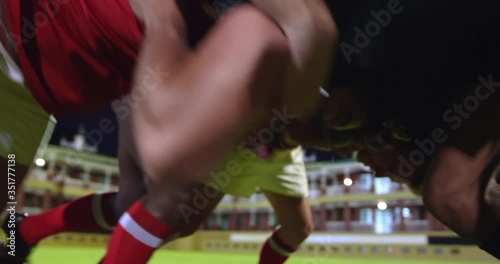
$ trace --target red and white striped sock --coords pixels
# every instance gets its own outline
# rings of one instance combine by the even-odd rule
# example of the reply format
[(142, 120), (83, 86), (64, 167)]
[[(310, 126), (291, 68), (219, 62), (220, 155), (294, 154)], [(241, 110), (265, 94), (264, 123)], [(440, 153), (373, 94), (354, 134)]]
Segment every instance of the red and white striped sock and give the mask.
[(110, 239), (106, 255), (102, 263), (105, 264), (140, 264), (147, 263), (154, 251), (161, 245), (163, 240), (170, 231), (171, 227), (156, 218), (144, 208), (141, 202), (135, 202), (121, 218)]
[(111, 205), (111, 201), (116, 197), (116, 192), (112, 193), (98, 194), (89, 195), (65, 204), (38, 215), (29, 216), (19, 224), (19, 229), (22, 237), (28, 245), (34, 245), (44, 238), (56, 234), (64, 232), (79, 232), (90, 231), (111, 230), (116, 223), (116, 219), (114, 215), (114, 210)]
[(297, 249), (293, 247), (289, 246), (279, 238), (277, 234), (277, 229), (273, 234), (265, 243), (261, 251), (260, 256), (259, 264), (281, 264), (285, 262)]

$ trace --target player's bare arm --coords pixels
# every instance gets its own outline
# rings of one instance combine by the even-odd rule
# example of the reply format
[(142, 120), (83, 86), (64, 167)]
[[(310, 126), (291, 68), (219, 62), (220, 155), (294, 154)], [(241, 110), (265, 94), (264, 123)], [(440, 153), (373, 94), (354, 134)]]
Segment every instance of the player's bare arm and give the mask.
[[(278, 27), (269, 18), (251, 6), (239, 7), (206, 36), (195, 51), (187, 50), (184, 21), (174, 1), (149, 0), (140, 3), (136, 10), (141, 10), (147, 29), (135, 76), (136, 84), (148, 77), (147, 68), (159, 68), (169, 74), (159, 83), (143, 83), (150, 88), (158, 84), (156, 89), (145, 89), (152, 92), (134, 109), (133, 122), (135, 137), (142, 163), (153, 181), (162, 182), (167, 174), (171, 185), (174, 179), (185, 183), (202, 180), (209, 169), (222, 159), (225, 153), (244, 131), (247, 121), (257, 108), (262, 107), (273, 90), (280, 88), (286, 63), (287, 49), (286, 40)], [(263, 100), (258, 100), (257, 95), (262, 96)], [(157, 10), (169, 10), (164, 13)]]

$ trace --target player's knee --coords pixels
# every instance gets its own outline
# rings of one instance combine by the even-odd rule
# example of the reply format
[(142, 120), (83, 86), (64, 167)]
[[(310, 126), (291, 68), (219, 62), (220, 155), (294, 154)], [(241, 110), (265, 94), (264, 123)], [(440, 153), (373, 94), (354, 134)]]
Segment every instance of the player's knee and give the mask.
[(311, 223), (305, 223), (302, 229), (301, 230), (300, 235), (303, 241), (304, 240), (310, 236), (314, 229), (314, 225), (311, 221)]
[(283, 231), (289, 234), (290, 234), (289, 241), (286, 241), (289, 243), (294, 246), (298, 246), (299, 245), (310, 236), (314, 229), (314, 224), (311, 222), (304, 222), (299, 225), (290, 228), (284, 227), (282, 227)]

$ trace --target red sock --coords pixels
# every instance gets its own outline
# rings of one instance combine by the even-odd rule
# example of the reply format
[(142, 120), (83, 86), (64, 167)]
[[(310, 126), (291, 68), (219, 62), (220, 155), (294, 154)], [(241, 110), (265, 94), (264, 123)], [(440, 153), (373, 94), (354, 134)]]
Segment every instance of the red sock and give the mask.
[(285, 262), (296, 249), (287, 245), (277, 236), (277, 232), (274, 232), (272, 236), (266, 241), (261, 251), (259, 264), (281, 264)]
[(64, 232), (75, 232), (96, 231), (106, 229), (110, 229), (117, 223), (114, 214), (114, 209), (111, 208), (109, 199), (113, 199), (117, 193), (107, 193), (105, 194), (95, 194), (87, 196), (65, 204), (38, 215), (29, 216), (20, 223), (19, 228), (22, 238), (30, 245), (34, 245), (44, 238), (56, 234)]
[(108, 245), (107, 253), (101, 264), (142, 264), (147, 262), (155, 250), (159, 247), (171, 228), (156, 218), (144, 208), (141, 202), (136, 202), (130, 208), (120, 219), (118, 224), (113, 232)]

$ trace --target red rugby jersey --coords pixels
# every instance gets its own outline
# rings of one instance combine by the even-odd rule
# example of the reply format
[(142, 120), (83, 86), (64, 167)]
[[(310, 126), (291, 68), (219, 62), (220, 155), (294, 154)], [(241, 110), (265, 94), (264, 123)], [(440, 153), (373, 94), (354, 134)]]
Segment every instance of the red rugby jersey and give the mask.
[(130, 90), (133, 69), (143, 37), (141, 24), (136, 18), (127, 0), (7, 0), (5, 3), (12, 35), (17, 49), (21, 68), (25, 78), (26, 85), (45, 110), (58, 116), (87, 111), (102, 107)]

